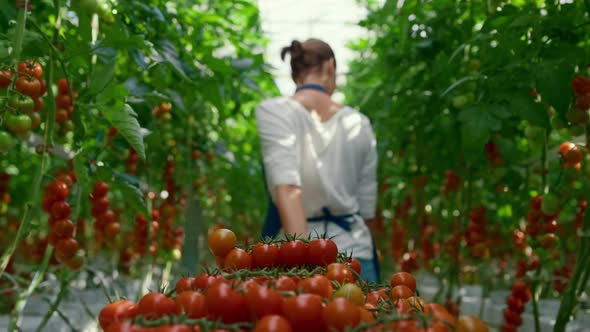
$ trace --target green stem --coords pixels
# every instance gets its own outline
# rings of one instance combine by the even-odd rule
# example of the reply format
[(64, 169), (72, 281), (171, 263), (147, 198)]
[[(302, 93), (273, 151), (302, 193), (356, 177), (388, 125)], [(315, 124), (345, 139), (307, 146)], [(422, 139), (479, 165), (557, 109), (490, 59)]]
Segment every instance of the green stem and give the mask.
[(64, 268), (61, 270), (60, 279), (60, 290), (55, 300), (51, 305), (49, 310), (44, 316), (42, 321), (38, 327), (36, 331), (39, 332), (43, 331), (44, 328), (50, 319), (53, 314), (58, 308), (61, 302), (65, 296), (67, 292), (70, 279), (69, 280), (68, 274), (68, 270)]
[(543, 145), (541, 159), (541, 164), (542, 184), (542, 193), (545, 193), (547, 188), (546, 189), (547, 181), (546, 171), (547, 155), (547, 133), (544, 129), (543, 132)]
[(22, 51), (22, 47), (24, 36), (26, 26), (27, 16), (27, 6), (30, 4), (26, 0), (25, 3), (19, 10), (17, 18), (15, 38), (14, 41), (14, 50), (13, 57), (15, 64), (20, 60), (20, 56)]
[[(578, 260), (575, 267), (574, 272), (563, 297), (560, 306), (553, 332), (564, 332), (577, 301), (577, 293), (582, 291), (585, 287), (585, 283), (588, 281), (587, 276), (582, 278), (582, 275), (587, 275), (590, 268), (589, 262), (590, 260), (590, 254), (587, 249), (589, 245), (588, 229), (590, 228), (590, 214), (586, 210), (584, 217), (584, 222), (581, 239), (580, 247), (578, 251)], [(584, 283), (580, 283), (581, 278)]]
[(50, 246), (46, 249), (43, 261), (41, 265), (35, 274), (34, 277), (26, 291), (21, 293), (11, 313), (10, 321), (8, 327), (7, 332), (17, 331), (17, 327), (20, 315), (25, 307), (28, 297), (32, 294), (44, 278), (47, 268), (48, 268), (50, 259), (53, 253), (53, 248)]

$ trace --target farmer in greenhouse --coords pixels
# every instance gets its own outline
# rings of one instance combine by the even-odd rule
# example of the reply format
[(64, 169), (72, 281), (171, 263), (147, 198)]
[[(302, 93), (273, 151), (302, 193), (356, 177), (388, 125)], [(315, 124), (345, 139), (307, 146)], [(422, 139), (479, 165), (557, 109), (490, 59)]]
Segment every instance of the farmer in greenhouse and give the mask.
[(271, 197), (262, 237), (290, 234), (315, 237), (324, 234), (336, 242), (339, 251), (349, 253), (361, 263), (362, 268), (361, 275), (365, 280), (378, 282), (379, 278), (379, 266), (371, 231), (367, 225), (375, 216), (377, 187), (376, 178), (377, 157), (376, 152), (376, 142), (370, 122), (366, 116), (348, 106), (338, 104), (330, 98), (336, 88), (336, 64), (334, 52), (327, 43), (316, 39), (311, 39), (304, 42), (295, 41), (281, 51), (282, 60), (289, 53), (293, 79), (297, 87), (294, 95), (274, 98), (262, 102), (256, 109), (256, 120), (261, 142), (266, 183)]

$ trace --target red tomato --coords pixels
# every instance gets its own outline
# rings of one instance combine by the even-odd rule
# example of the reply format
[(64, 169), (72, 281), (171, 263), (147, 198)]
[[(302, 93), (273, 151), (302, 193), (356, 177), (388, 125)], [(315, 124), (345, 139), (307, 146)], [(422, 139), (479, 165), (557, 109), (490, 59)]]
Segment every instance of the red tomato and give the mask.
[(71, 220), (67, 219), (63, 219), (58, 221), (53, 225), (52, 230), (58, 237), (67, 238), (72, 237), (74, 232), (75, 226), (73, 222)]
[(249, 253), (242, 249), (238, 248), (234, 248), (225, 256), (223, 264), (224, 268), (230, 271), (234, 271), (244, 269), (250, 269), (252, 264), (252, 259)]
[(4, 70), (0, 69), (0, 89), (5, 89), (10, 85), (13, 75), (11, 70), (10, 69), (6, 69)]
[(283, 301), (282, 310), (286, 319), (288, 320), (295, 331), (318, 331), (317, 327), (322, 324), (322, 299), (320, 296), (313, 294), (303, 294), (300, 295), (289, 297)]
[(342, 285), (349, 282), (353, 282), (355, 279), (355, 277), (348, 266), (344, 264), (338, 263), (333, 263), (328, 265), (326, 274), (325, 274), (328, 279), (339, 283)]
[(403, 285), (407, 287), (413, 292), (415, 292), (416, 288), (416, 282), (414, 278), (410, 273), (404, 272), (399, 272), (394, 274), (391, 278), (390, 283), (391, 287), (394, 287), (399, 285)]
[(373, 291), (369, 293), (368, 292), (366, 301), (371, 304), (375, 306), (377, 306), (380, 302), (385, 300), (389, 298), (385, 292), (381, 291)]
[(579, 109), (584, 110), (588, 110), (590, 107), (590, 94), (584, 94), (586, 95), (581, 95), (577, 96), (575, 103), (576, 107)]
[(161, 293), (155, 292), (150, 292), (143, 296), (140, 300), (138, 304), (138, 314), (149, 320), (153, 320), (158, 319), (165, 316), (174, 315), (177, 309), (174, 301)]
[(328, 330), (344, 331), (346, 329), (356, 327), (360, 322), (360, 312), (357, 306), (350, 301), (344, 298), (336, 298), (326, 305), (326, 306), (323, 310), (323, 315), (326, 326)]
[(396, 302), (401, 299), (406, 299), (413, 296), (415, 294), (414, 293), (411, 289), (404, 285), (400, 285), (393, 287), (391, 291), (391, 298)]
[(105, 329), (103, 330), (106, 332), (142, 332), (147, 331), (143, 328), (138, 326), (133, 325), (130, 321), (120, 321), (112, 324)]
[(102, 181), (99, 181), (95, 183), (95, 184), (92, 191), (92, 195), (93, 199), (94, 199), (106, 196), (109, 190), (109, 185)]
[(326, 239), (315, 239), (310, 242), (308, 251), (309, 259), (309, 263), (318, 266), (325, 266), (334, 262), (335, 262), (338, 254), (338, 249), (336, 245), (332, 240)]
[(276, 279), (274, 283), (277, 290), (284, 291), (295, 291), (297, 287), (297, 285), (293, 279), (289, 277), (285, 276), (282, 276), (277, 279)]
[(218, 281), (222, 282), (226, 280), (221, 276), (211, 275), (204, 273), (203, 274), (197, 275), (194, 279), (194, 283), (193, 285), (195, 289), (200, 290), (205, 290)]
[(449, 313), (445, 307), (439, 304), (435, 303), (426, 304), (427, 311), (429, 311), (432, 317), (431, 324), (433, 327), (436, 326), (438, 330), (444, 331), (442, 330), (452, 331), (452, 327), (454, 327), (456, 322), (455, 318)]
[(55, 220), (65, 219), (69, 217), (71, 212), (71, 208), (69, 204), (67, 202), (63, 201), (57, 201), (51, 205), (51, 215)]
[(69, 94), (69, 85), (66, 79), (64, 78), (62, 78), (58, 80), (58, 89), (60, 94)]
[(279, 263), (288, 267), (293, 267), (300, 266), (304, 265), (308, 263), (308, 244), (300, 240), (293, 240), (282, 243), (279, 249)]
[(516, 332), (518, 331), (518, 327), (506, 322), (502, 324), (501, 329), (502, 332)]
[(362, 267), (361, 266), (360, 262), (355, 258), (354, 258), (346, 263), (346, 265), (347, 265), (359, 275), (361, 274)]
[(115, 322), (126, 320), (129, 320), (136, 316), (138, 307), (134, 302), (127, 300), (120, 300), (107, 305), (100, 311), (98, 319), (99, 319), (99, 323), (102, 329), (105, 329)]
[(226, 323), (234, 323), (247, 320), (248, 312), (245, 297), (232, 289), (231, 285), (221, 282), (217, 282), (208, 288), (205, 295), (206, 299), (206, 305), (210, 318), (215, 319), (219, 319)]
[(211, 252), (216, 256), (224, 257), (236, 246), (237, 238), (234, 232), (228, 229), (221, 228), (213, 231), (208, 237), (208, 245)]
[(509, 309), (519, 314), (523, 313), (525, 309), (525, 306), (523, 302), (518, 298), (513, 295), (510, 295), (507, 299), (506, 303), (507, 303)]
[(253, 267), (262, 269), (263, 268), (269, 268), (273, 267), (278, 264), (279, 249), (275, 244), (271, 244), (257, 243), (253, 248), (251, 253), (252, 259)]
[(247, 305), (252, 318), (255, 319), (259, 319), (267, 315), (280, 315), (282, 312), (282, 307), (283, 297), (281, 293), (272, 289), (262, 286), (254, 287), (249, 289), (245, 296)]
[(292, 332), (293, 328), (287, 319), (279, 315), (268, 315), (259, 320), (254, 328), (254, 332)]
[(329, 298), (332, 294), (333, 288), (329, 279), (322, 275), (316, 275), (309, 278), (304, 279), (299, 283), (298, 287), (302, 293), (307, 293), (316, 294), (324, 298)]
[(30, 76), (38, 79), (42, 79), (43, 71), (42, 67), (39, 63), (32, 60), (26, 60), (24, 61), (19, 63), (17, 67), (17, 72), (18, 70), (19, 75)]
[(68, 95), (70, 94), (60, 94), (55, 97), (55, 104), (60, 108), (66, 109), (73, 104), (70, 96)]
[(16, 90), (21, 93), (28, 96), (35, 98), (39, 97), (41, 92), (41, 82), (37, 78), (33, 78), (24, 76), (20, 76), (16, 81), (15, 86)]
[(505, 321), (510, 324), (518, 327), (518, 326), (522, 325), (522, 319), (519, 313), (513, 311), (509, 308), (505, 308), (507, 309), (504, 309), (503, 314)]
[(178, 313), (184, 313), (188, 318), (193, 319), (201, 318), (207, 316), (207, 311), (205, 301), (205, 296), (197, 291), (188, 290), (179, 294), (174, 300), (177, 308)]
[(79, 243), (73, 238), (61, 238), (57, 243), (55, 247), (55, 253), (56, 255), (64, 258), (68, 258), (74, 256), (79, 249)]
[(572, 88), (574, 92), (578, 95), (581, 95), (590, 94), (590, 78), (582, 76), (577, 76), (572, 79)]
[(358, 307), (360, 314), (360, 322), (365, 323), (370, 323), (375, 321), (375, 317), (372, 312), (362, 307)]
[(69, 189), (67, 184), (62, 181), (58, 180), (52, 182), (49, 187), (49, 190), (55, 200), (58, 201), (64, 200), (68, 197), (69, 193)]

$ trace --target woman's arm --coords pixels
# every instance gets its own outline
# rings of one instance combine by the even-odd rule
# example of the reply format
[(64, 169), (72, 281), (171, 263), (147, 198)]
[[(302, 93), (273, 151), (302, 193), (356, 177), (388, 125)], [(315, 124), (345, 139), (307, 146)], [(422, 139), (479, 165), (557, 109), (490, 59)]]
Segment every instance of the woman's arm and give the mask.
[(303, 236), (307, 235), (307, 221), (305, 217), (304, 212), (301, 194), (301, 189), (299, 186), (289, 185), (278, 185), (276, 188), (276, 202), (284, 231), (287, 234), (303, 235)]

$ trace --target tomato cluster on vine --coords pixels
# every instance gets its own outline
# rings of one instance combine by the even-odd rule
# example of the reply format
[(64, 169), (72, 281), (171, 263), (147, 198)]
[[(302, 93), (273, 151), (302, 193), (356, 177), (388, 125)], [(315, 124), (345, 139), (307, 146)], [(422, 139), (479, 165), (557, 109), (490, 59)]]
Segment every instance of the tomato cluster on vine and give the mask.
[[(144, 215), (137, 214), (135, 218), (135, 223), (133, 239), (133, 250), (135, 256), (145, 256), (149, 252), (150, 255), (155, 256), (158, 246), (157, 236), (159, 228), (159, 212), (156, 210), (152, 210), (151, 217), (151, 222), (149, 222)], [(151, 241), (149, 236), (151, 233)]]
[[(416, 280), (411, 274), (403, 272), (395, 273), (386, 285), (372, 285), (358, 279), (361, 268), (359, 261), (347, 259), (340, 264), (337, 246), (330, 240), (321, 238), (307, 242), (297, 239), (256, 243), (248, 250), (236, 246), (237, 238), (231, 230), (220, 228), (210, 234), (208, 240), (210, 251), (217, 257), (223, 257), (226, 271), (208, 272), (191, 277), (183, 277), (177, 281), (173, 292), (148, 292), (137, 303), (127, 300), (119, 300), (104, 307), (99, 314), (99, 323), (106, 332), (126, 330), (143, 331), (210, 331), (247, 330), (260, 332), (281, 331), (387, 331), (394, 330), (429, 331), (452, 331), (454, 327), (461, 328), (461, 324), (483, 323), (472, 317), (462, 317), (458, 321), (440, 304), (428, 303), (418, 296)], [(317, 254), (308, 255), (312, 250)]]
[(75, 99), (78, 95), (72, 89), (71, 84), (64, 78), (59, 79), (57, 84), (58, 88), (58, 93), (55, 98), (54, 102), (56, 107), (55, 112), (55, 119), (59, 127), (59, 133), (65, 134), (73, 130), (74, 126), (72, 120), (74, 109), (73, 98)]
[(138, 154), (133, 148), (129, 147), (128, 152), (128, 156), (126, 162), (126, 172), (129, 174), (136, 175), (137, 173), (137, 168), (139, 161), (140, 158)]
[(95, 220), (94, 226), (95, 234), (95, 240), (99, 247), (106, 241), (107, 245), (112, 246), (114, 245), (117, 237), (121, 231), (121, 226), (117, 219), (118, 219), (116, 214), (110, 207), (110, 202), (107, 196), (110, 188), (108, 184), (102, 181), (95, 182), (95, 184), (89, 197), (92, 207), (91, 213)]
[(456, 172), (452, 170), (448, 170), (445, 174), (445, 179), (442, 192), (443, 196), (445, 196), (451, 193), (454, 193), (459, 191), (461, 187), (460, 178)]
[(486, 227), (488, 220), (486, 216), (486, 211), (485, 207), (478, 207), (471, 210), (468, 215), (468, 218), (470, 222), (465, 232), (465, 238), (471, 254), (474, 258), (487, 258), (490, 256), (490, 252), (489, 248), (491, 244), (491, 240), (489, 236)]
[(50, 214), (48, 221), (50, 230), (48, 238), (48, 243), (55, 247), (54, 258), (61, 264), (73, 270), (79, 269), (84, 263), (84, 253), (78, 241), (74, 238), (75, 228), (74, 222), (70, 220), (71, 208), (67, 200), (71, 187), (76, 179), (68, 173), (63, 173), (57, 179), (46, 186), (42, 206), (43, 210)]
[(14, 84), (14, 90), (9, 94), (6, 112), (4, 115), (2, 123), (4, 128), (0, 132), (0, 152), (7, 152), (11, 150), (15, 143), (14, 137), (22, 139), (28, 137), (30, 130), (39, 127), (41, 123), (41, 118), (40, 113), (44, 106), (44, 101), (43, 96), (47, 91), (47, 86), (46, 82), (43, 78), (43, 68), (41, 64), (33, 60), (26, 60), (18, 64), (17, 69), (17, 76), (15, 78), (11, 69), (0, 70), (0, 89), (5, 89)]
[(508, 307), (503, 312), (504, 322), (501, 327), (502, 332), (516, 332), (523, 322), (521, 316), (525, 309), (526, 303), (531, 300), (532, 296), (531, 290), (527, 284), (521, 281), (517, 281), (513, 286), (511, 292), (506, 301)]

